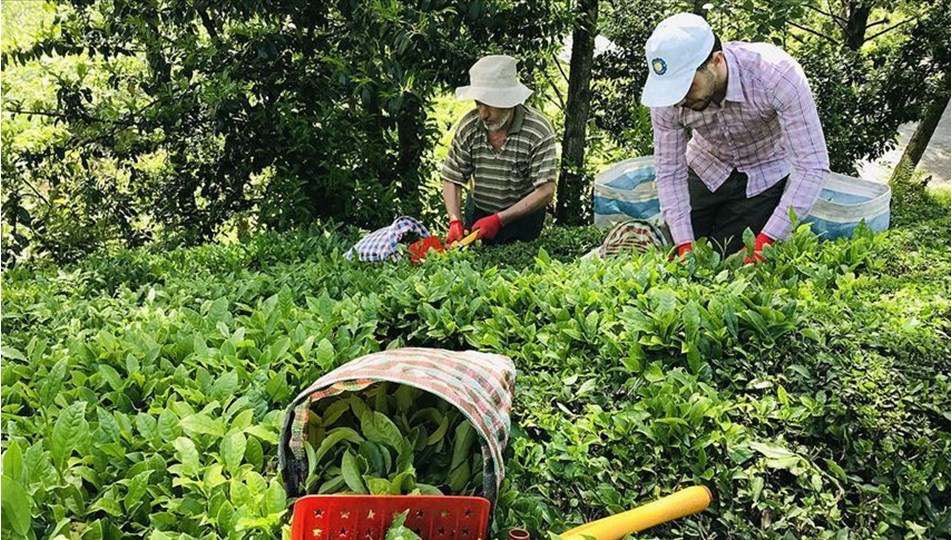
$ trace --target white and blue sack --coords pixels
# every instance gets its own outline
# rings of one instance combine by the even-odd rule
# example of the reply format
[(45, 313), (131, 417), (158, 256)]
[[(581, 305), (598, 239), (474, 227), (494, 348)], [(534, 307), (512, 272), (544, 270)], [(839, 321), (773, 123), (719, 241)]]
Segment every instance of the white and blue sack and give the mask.
[[(833, 239), (852, 236), (857, 226), (863, 221), (872, 232), (884, 232), (889, 226), (891, 192), (888, 185), (835, 173), (829, 173), (818, 200), (809, 214), (804, 220), (817, 235), (825, 239)], [(653, 157), (649, 156), (629, 159), (610, 166), (595, 176), (594, 201), (595, 225), (606, 228), (628, 219), (639, 219), (659, 224), (663, 222), (660, 212)]]

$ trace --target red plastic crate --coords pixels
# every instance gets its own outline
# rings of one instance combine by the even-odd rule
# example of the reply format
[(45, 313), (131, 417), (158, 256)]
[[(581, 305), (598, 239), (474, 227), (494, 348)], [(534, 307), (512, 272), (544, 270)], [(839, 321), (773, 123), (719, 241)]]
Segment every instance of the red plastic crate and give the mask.
[(444, 496), (384, 496), (362, 495), (309, 495), (301, 498), (295, 503), (291, 526), (291, 540), (383, 540), (386, 532), (396, 516), (409, 509), (408, 515), (404, 525), (418, 534), (422, 540), (486, 540), (490, 510), (490, 501), (480, 497)]

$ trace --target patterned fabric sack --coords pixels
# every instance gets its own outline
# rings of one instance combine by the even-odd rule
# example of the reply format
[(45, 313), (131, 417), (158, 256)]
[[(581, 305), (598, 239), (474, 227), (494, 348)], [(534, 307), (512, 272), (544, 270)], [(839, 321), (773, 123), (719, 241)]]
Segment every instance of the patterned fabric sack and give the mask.
[(426, 238), (431, 236), (427, 228), (412, 217), (404, 216), (397, 219), (390, 225), (377, 230), (369, 234), (354, 245), (345, 255), (348, 260), (353, 259), (355, 252), (359, 261), (370, 262), (378, 262), (399, 259), (400, 255), (398, 248), (399, 243), (408, 235), (413, 234), (417, 235), (421, 238)]
[(471, 423), (479, 435), (483, 461), (483, 496), (493, 503), (505, 474), (502, 454), (510, 433), (510, 412), (515, 381), (515, 369), (511, 360), (505, 356), (469, 351), (458, 352), (439, 349), (401, 348), (367, 355), (356, 359), (323, 376), (296, 397), (288, 408), (284, 421), (279, 449), (279, 467), (283, 474), (287, 497), (302, 497), (307, 473), (307, 461), (305, 449), (310, 408), (316, 401), (333, 399), (344, 392), (361, 390), (377, 382), (386, 381), (412, 386), (438, 396), (458, 409)]
[(639, 253), (644, 253), (650, 250), (663, 250), (669, 243), (660, 227), (650, 222), (641, 220), (627, 220), (613, 227), (599, 249), (599, 256), (602, 258), (614, 256), (620, 253), (633, 250)]
[(596, 257), (601, 258), (611, 257), (632, 251), (639, 253), (644, 253), (650, 250), (664, 251), (671, 242), (664, 226), (660, 226), (648, 221), (638, 220), (626, 220), (617, 224), (611, 229), (600, 247), (593, 249), (582, 258)]

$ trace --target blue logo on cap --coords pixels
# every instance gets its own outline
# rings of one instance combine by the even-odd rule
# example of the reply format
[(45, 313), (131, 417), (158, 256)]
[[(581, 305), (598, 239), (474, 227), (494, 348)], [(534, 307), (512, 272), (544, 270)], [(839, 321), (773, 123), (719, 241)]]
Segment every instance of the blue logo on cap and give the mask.
[(667, 66), (664, 60), (660, 58), (656, 58), (651, 61), (652, 68), (657, 76), (663, 75), (667, 70)]

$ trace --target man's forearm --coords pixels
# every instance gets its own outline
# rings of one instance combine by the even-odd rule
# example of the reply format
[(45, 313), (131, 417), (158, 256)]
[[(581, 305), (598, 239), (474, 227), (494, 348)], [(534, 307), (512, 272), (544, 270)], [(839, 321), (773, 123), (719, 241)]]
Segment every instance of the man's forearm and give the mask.
[(829, 170), (821, 168), (807, 171), (797, 171), (797, 177), (786, 187), (777, 207), (761, 231), (775, 241), (785, 239), (792, 233), (792, 223), (790, 217), (790, 211), (792, 207), (795, 217), (798, 221), (802, 220), (807, 216), (818, 199)]
[(519, 219), (538, 210), (543, 208), (551, 202), (554, 192), (555, 185), (553, 181), (541, 185), (522, 199), (507, 209), (499, 212), (499, 217), (503, 224), (507, 224)]
[(695, 241), (691, 217), (690, 196), (686, 181), (678, 182), (669, 179), (657, 182), (662, 216), (668, 227), (675, 245), (679, 245)]
[(450, 221), (461, 220), (461, 209), (462, 187), (461, 185), (445, 180), (443, 182), (443, 197), (448, 217)]
[(686, 158), (687, 138), (685, 127), (681, 124), (676, 108), (651, 108), (651, 114), (654, 137), (654, 160), (658, 193), (663, 218), (667, 224), (676, 245), (694, 241), (694, 236), (690, 214), (691, 210), (688, 183), (689, 169)]

